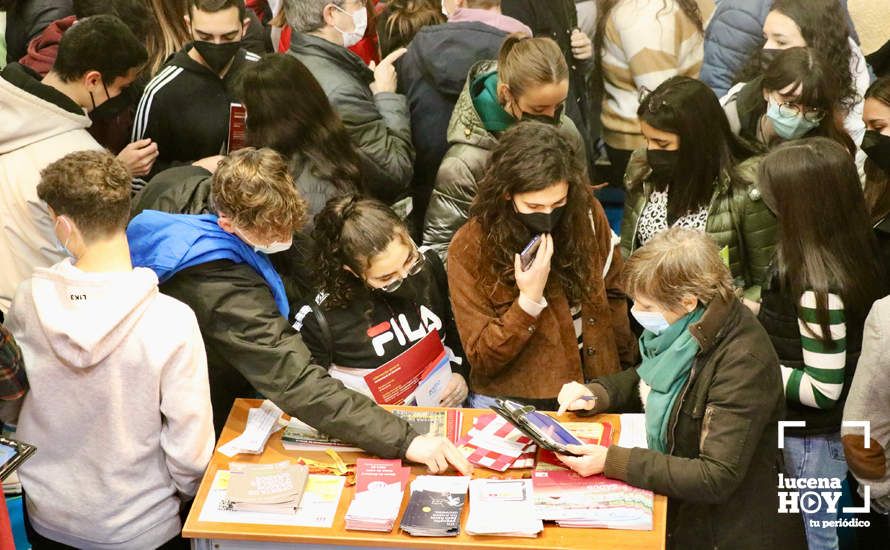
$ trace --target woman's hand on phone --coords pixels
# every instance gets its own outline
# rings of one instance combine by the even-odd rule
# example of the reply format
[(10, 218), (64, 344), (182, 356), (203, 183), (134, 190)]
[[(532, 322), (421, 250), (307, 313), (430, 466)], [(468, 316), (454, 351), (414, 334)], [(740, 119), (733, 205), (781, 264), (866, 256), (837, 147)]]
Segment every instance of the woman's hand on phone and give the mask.
[(516, 283), (521, 293), (534, 302), (540, 303), (543, 297), (543, 293), (549, 276), (553, 251), (553, 242), (551, 234), (544, 234), (532, 264), (526, 271), (522, 271), (520, 255), (515, 253), (514, 262), (514, 268)]

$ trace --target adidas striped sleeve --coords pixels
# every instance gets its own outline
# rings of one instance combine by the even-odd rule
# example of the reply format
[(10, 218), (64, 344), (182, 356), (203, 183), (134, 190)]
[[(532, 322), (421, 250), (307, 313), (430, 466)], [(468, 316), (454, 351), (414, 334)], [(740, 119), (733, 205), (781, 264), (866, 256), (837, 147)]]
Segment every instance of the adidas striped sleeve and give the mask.
[(816, 296), (814, 292), (808, 291), (801, 296), (798, 322), (800, 330), (804, 369), (793, 369), (782, 365), (781, 370), (787, 399), (814, 408), (827, 409), (832, 408), (839, 398), (843, 389), (846, 360), (846, 328), (843, 302), (840, 297), (834, 294), (828, 294), (829, 320), (832, 345), (822, 341), (823, 331), (817, 320), (816, 311)]

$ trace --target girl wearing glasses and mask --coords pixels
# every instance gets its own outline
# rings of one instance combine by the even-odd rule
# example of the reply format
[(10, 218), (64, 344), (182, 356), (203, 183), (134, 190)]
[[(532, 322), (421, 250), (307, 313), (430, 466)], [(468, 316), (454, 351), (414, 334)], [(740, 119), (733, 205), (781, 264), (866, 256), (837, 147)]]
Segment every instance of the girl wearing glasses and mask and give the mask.
[(752, 151), (734, 135), (714, 93), (702, 82), (686, 77), (672, 77), (642, 99), (638, 113), (647, 148), (634, 151), (625, 178), (628, 195), (623, 216), (621, 247), (625, 257), (659, 233), (671, 227), (682, 227), (703, 231), (715, 241), (731, 271), (736, 285), (745, 289), (747, 298), (756, 300), (773, 252), (776, 220), (762, 202), (755, 184), (757, 160), (751, 157)]
[(780, 143), (805, 137), (821, 136), (835, 140), (854, 154), (855, 145), (843, 127), (838, 85), (823, 59), (810, 47), (797, 47), (779, 51), (767, 66), (762, 74), (729, 94), (723, 100), (723, 106), (733, 132), (749, 142), (771, 147)]
[(389, 207), (376, 200), (348, 195), (331, 200), (315, 218), (313, 270), (319, 294), (303, 305), (296, 315), (294, 326), (301, 334), (315, 361), (329, 368), (331, 374), (352, 389), (370, 395), (363, 376), (406, 351), (433, 330), (437, 331), (447, 351), (451, 353), (452, 376), (442, 395), (441, 406), (460, 406), (467, 394), (467, 364), (464, 360), (449, 301), (448, 284), (442, 263), (434, 253), (416, 247), (409, 235), (407, 227)]
[[(555, 411), (555, 399), (564, 382), (581, 382), (633, 365), (635, 347), (628, 320), (626, 299), (619, 282), (623, 262), (601, 205), (592, 195), (581, 159), (555, 127), (539, 123), (524, 122), (505, 132), (493, 153), (471, 210), (471, 218), (455, 235), (449, 249), (448, 276), (455, 318), (466, 355), (472, 365), (470, 406), (487, 408), (497, 396), (542, 408)], [(539, 249), (523, 260), (522, 250), (536, 235), (541, 237)]]

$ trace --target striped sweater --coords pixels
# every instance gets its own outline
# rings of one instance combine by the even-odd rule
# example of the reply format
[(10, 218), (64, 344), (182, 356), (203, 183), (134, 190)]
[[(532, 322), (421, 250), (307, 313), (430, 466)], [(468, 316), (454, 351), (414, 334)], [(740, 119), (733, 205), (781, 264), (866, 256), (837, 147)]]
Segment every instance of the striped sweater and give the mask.
[(637, 115), (639, 91), (642, 87), (652, 90), (672, 76), (679, 75), (698, 78), (703, 56), (703, 36), (674, 0), (620, 0), (613, 9), (606, 24), (602, 55), (604, 90), (602, 109), (603, 136), (606, 143), (615, 149), (632, 150), (646, 146), (640, 131)]
[(846, 359), (846, 324), (843, 301), (837, 294), (828, 294), (828, 301), (830, 329), (832, 344), (825, 343), (822, 339), (824, 333), (817, 320), (816, 293), (807, 290), (800, 298), (798, 320), (800, 330), (804, 364), (803, 370), (781, 366), (783, 382), (787, 399), (811, 407), (826, 409), (832, 408), (840, 397), (843, 389)]

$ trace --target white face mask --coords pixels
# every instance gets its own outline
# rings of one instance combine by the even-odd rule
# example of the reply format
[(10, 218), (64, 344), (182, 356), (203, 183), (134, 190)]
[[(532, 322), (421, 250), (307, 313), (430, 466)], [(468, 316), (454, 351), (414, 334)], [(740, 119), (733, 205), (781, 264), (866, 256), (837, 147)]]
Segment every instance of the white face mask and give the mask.
[(444, 16), (447, 18), (449, 17), (449, 13), (448, 12), (445, 4), (445, 0), (442, 0), (441, 6), (441, 10)]
[(73, 230), (69, 221), (65, 218), (58, 216), (55, 221), (55, 224), (59, 224), (60, 222), (66, 226), (68, 230), (68, 235), (63, 244), (61, 241), (57, 241), (56, 245), (59, 252), (66, 256), (73, 256), (68, 249), (68, 245), (70, 241)]
[(350, 32), (346, 32), (334, 26), (343, 36), (344, 47), (348, 48), (353, 46), (359, 42), (363, 37), (367, 29), (368, 22), (367, 13), (367, 9), (363, 7), (352, 13), (347, 12), (338, 6), (333, 6), (338, 10), (351, 16), (354, 26), (354, 30)]
[(645, 312), (632, 308), (631, 313), (638, 323), (646, 330), (658, 335), (669, 327), (670, 323), (666, 320), (662, 313), (656, 312)]
[(265, 246), (257, 245), (252, 242), (240, 231), (236, 230), (235, 232), (237, 236), (247, 244), (253, 248), (255, 252), (261, 252), (267, 254), (275, 254), (290, 249), (292, 245), (292, 238), (285, 241), (275, 241)]

